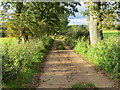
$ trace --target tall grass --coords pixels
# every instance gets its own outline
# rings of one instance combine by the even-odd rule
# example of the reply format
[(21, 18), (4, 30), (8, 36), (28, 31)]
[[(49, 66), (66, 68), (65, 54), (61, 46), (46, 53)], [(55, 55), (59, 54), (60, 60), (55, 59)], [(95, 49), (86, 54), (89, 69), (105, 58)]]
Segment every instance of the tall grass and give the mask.
[(14, 40), (10, 42), (10, 40), (5, 40), (2, 44), (2, 53), (1, 51), (2, 55), (2, 63), (3, 61), (2, 68), (2, 72), (3, 76), (2, 74), (3, 80), (3, 87), (12, 88), (17, 88), (24, 87), (25, 84), (28, 83), (34, 74), (37, 73), (38, 69), (38, 67), (40, 64), (40, 63), (44, 58), (46, 53), (51, 45), (53, 40), (50, 38), (40, 38), (42, 39), (37, 39), (31, 40), (25, 43), (22, 42), (21, 44), (17, 44), (16, 40), (14, 38)]

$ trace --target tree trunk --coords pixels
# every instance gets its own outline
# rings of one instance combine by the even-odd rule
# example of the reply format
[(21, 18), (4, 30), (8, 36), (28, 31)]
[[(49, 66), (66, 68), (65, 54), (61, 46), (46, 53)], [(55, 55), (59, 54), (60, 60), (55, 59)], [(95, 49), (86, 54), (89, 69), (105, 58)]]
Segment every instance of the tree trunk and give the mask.
[[(23, 2), (16, 2), (16, 14), (17, 12), (16, 16), (18, 17), (19, 20), (19, 15), (20, 17), (21, 10), (23, 6)], [(19, 45), (22, 41), (22, 40), (19, 36), (18, 38), (18, 43)]]
[(24, 37), (24, 42), (28, 41), (29, 39), (27, 35), (25, 36)]
[(98, 35), (99, 39), (97, 40), (103, 40), (103, 35), (102, 30), (98, 30)]
[(92, 45), (96, 44), (98, 40), (98, 36), (97, 25), (97, 19), (95, 19), (93, 15), (90, 15), (89, 29), (90, 35), (90, 44)]
[[(102, 28), (98, 28), (98, 35), (100, 36), (98, 36), (100, 41), (101, 40), (103, 39), (103, 35), (102, 30), (99, 30), (100, 29)], [(101, 6), (101, 2), (99, 1), (100, 2), (96, 2), (96, 3), (98, 7), (98, 11), (100, 12)], [(101, 12), (98, 16), (98, 17), (100, 21), (99, 20), (98, 25), (102, 22), (102, 18), (101, 15), (102, 17)]]
[[(98, 16), (100, 15), (96, 16), (95, 12), (94, 14), (94, 9), (92, 8), (89, 9), (90, 13), (90, 17), (89, 26), (90, 40), (90, 44), (93, 45), (95, 45), (97, 42), (103, 38), (102, 31), (101, 32), (98, 28)], [(95, 2), (94, 5), (98, 5), (96, 6), (100, 7), (100, 2)], [(94, 6), (90, 4), (90, 7)], [(99, 10), (100, 10), (100, 8), (96, 8)]]

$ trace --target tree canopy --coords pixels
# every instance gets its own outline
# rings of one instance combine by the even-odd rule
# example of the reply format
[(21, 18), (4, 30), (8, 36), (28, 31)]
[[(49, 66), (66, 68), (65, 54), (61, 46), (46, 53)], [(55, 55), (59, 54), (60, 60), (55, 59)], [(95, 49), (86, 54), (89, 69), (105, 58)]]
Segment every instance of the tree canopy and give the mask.
[[(78, 5), (80, 5), (80, 3), (76, 2), (69, 2), (71, 3), (63, 2), (29, 2), (8, 2), (6, 3), (2, 3), (2, 5), (4, 8), (2, 12), (3, 12), (2, 14), (4, 15), (3, 20), (7, 19), (7, 21), (5, 22), (3, 22), (3, 26), (7, 28), (7, 30), (6, 32), (8, 36), (14, 36), (20, 38), (25, 38), (23, 39), (27, 40), (32, 37), (32, 38), (41, 36), (42, 35), (50, 35), (62, 31), (67, 27), (68, 21), (67, 17), (70, 15), (71, 15), (75, 16), (75, 12), (79, 12), (78, 11), (76, 7)], [(13, 13), (9, 13), (9, 10), (12, 9), (15, 11)]]

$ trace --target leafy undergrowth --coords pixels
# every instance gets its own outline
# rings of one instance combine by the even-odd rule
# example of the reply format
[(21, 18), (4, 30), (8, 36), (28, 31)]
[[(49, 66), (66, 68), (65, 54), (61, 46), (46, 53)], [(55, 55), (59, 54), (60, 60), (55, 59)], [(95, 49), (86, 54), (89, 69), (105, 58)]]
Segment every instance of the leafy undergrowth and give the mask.
[(62, 42), (60, 41), (58, 42), (57, 43), (57, 48), (55, 49), (60, 50), (65, 50), (65, 48)]
[(82, 84), (84, 83), (77, 83), (73, 85), (72, 84), (71, 88), (96, 88), (94, 84), (90, 83)]
[(35, 75), (38, 71), (38, 67), (39, 67), (41, 62), (43, 61), (41, 60), (44, 60), (45, 55), (48, 51), (50, 46), (51, 46), (53, 41), (51, 38), (47, 38), (43, 37), (40, 39), (36, 39), (28, 41), (24, 43), (23, 42), (19, 44), (15, 43), (15, 40), (14, 43), (12, 42), (7, 41), (7, 42), (2, 43), (2, 59), (3, 63), (2, 65), (2, 69), (3, 87), (6, 88), (20, 88), (24, 87), (24, 85), (30, 82), (34, 74)]
[(71, 39), (67, 38), (66, 41), (77, 53), (83, 56), (89, 60), (91, 62), (98, 68), (107, 72), (108, 74), (109, 72), (110, 78), (118, 80), (119, 83), (120, 81), (120, 59), (119, 55), (120, 53), (120, 49), (119, 45), (120, 43), (118, 39), (119, 38), (117, 38), (113, 36), (114, 37), (110, 37), (106, 39), (102, 40), (99, 42), (94, 46), (89, 45), (89, 41), (84, 41), (84, 38), (83, 40)]

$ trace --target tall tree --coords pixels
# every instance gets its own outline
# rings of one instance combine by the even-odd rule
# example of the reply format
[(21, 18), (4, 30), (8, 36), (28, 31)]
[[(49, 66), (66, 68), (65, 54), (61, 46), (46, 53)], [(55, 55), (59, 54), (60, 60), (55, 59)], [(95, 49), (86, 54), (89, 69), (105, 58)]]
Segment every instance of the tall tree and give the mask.
[[(67, 21), (67, 17), (70, 15), (74, 15), (74, 12), (78, 12), (77, 8), (75, 7), (80, 3), (75, 2), (71, 3), (49, 2), (19, 2), (15, 2), (13, 3), (3, 3), (2, 6), (8, 9), (8, 10), (12, 8), (10, 8), (11, 7), (15, 8), (15, 12), (10, 16), (8, 21), (11, 20), (12, 22), (9, 26), (14, 33), (11, 34), (17, 34), (13, 36), (15, 36), (19, 38), (24, 38), (25, 41), (29, 39), (29, 37), (38, 37), (43, 34), (51, 35), (52, 34), (56, 32), (56, 31), (60, 31), (60, 27), (63, 31), (62, 27), (63, 28), (68, 25)], [(62, 25), (63, 23), (63, 21), (65, 21), (64, 25)], [(10, 7), (8, 8), (7, 7), (9, 4), (10, 6)], [(65, 16), (64, 18), (61, 16)], [(6, 22), (4, 23), (9, 23), (7, 22)], [(7, 24), (6, 25), (7, 27)]]
[(116, 2), (88, 2), (88, 5), (89, 13), (86, 14), (89, 16), (89, 24), (90, 40), (91, 44), (94, 45), (100, 40), (103, 39), (102, 30), (112, 29), (116, 29), (115, 28), (116, 15), (115, 11), (117, 8)]
[(90, 17), (89, 26), (90, 38), (90, 42), (93, 46), (95, 44), (99, 41), (100, 37), (100, 33), (99, 35), (100, 30), (99, 32), (97, 25), (98, 27), (98, 16), (95, 11), (98, 10), (99, 10), (99, 3), (97, 2), (92, 2), (94, 3), (89, 3), (89, 9)]

